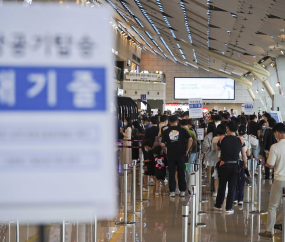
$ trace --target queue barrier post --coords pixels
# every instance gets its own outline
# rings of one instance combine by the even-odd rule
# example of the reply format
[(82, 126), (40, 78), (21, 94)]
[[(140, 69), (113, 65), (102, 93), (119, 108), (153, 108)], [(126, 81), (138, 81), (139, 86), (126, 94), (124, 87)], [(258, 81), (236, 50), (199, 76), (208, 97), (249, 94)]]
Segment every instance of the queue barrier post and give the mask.
[(127, 199), (128, 191), (127, 192), (128, 182), (127, 178), (128, 174), (128, 164), (124, 164), (124, 221), (114, 223), (117, 225), (131, 225), (135, 223), (136, 222), (128, 221), (127, 220), (127, 201), (128, 197)]
[(255, 173), (254, 164), (253, 155), (251, 155), (251, 169), (252, 175), (251, 173), (252, 178), (251, 193), (251, 201), (253, 204), (255, 200), (254, 196), (255, 190)]
[(139, 214), (137, 213), (141, 213), (141, 211), (136, 211), (136, 169), (137, 161), (140, 160), (140, 159), (136, 160), (133, 160), (132, 165), (133, 165), (132, 169), (133, 173), (133, 189), (132, 193), (133, 207), (132, 213)]
[(265, 214), (268, 212), (261, 210), (261, 187), (262, 171), (262, 166), (260, 163), (258, 166), (258, 180), (257, 184), (258, 188), (258, 209), (250, 212), (252, 214)]
[(95, 214), (94, 221), (94, 242), (97, 242), (97, 217)]
[(196, 185), (192, 186), (192, 201), (191, 206), (192, 204), (191, 213), (191, 219), (190, 226), (191, 224), (190, 231), (190, 242), (194, 242), (195, 240), (195, 234), (196, 218), (196, 186), (194, 186)]
[[(199, 215), (204, 215), (207, 213), (204, 211), (200, 210), (200, 198), (202, 191), (202, 179), (201, 175), (200, 177), (202, 168), (201, 161), (198, 165), (198, 169), (195, 174), (196, 182), (195, 181), (196, 189), (196, 214)], [(207, 225), (200, 223), (199, 224), (200, 227), (204, 227)]]
[[(245, 196), (247, 200), (244, 200), (244, 203), (251, 203), (252, 201), (250, 195), (250, 190), (251, 186), (252, 185), (248, 184), (245, 186), (245, 190), (246, 190), (244, 194), (247, 196)], [(253, 176), (251, 184), (252, 183), (254, 182), (254, 177)]]
[(207, 213), (204, 211), (200, 211), (200, 204), (201, 206), (199, 199), (200, 195), (199, 195), (201, 191), (200, 190), (200, 186), (199, 179), (200, 181), (199, 171), (200, 173), (199, 169), (202, 169), (201, 166), (202, 168), (201, 164), (199, 164), (198, 169), (195, 173), (195, 178), (196, 193), (195, 210), (195, 214), (196, 218), (195, 219), (196, 223), (195, 226), (198, 227), (206, 227), (206, 224), (200, 222), (200, 217), (197, 216), (205, 215)]
[[(202, 196), (203, 192), (202, 191), (203, 187), (203, 183), (202, 170), (202, 158), (200, 154), (200, 162), (199, 177), (199, 188), (200, 192), (199, 195), (199, 199), (200, 203), (207, 203), (208, 201), (208, 199), (203, 199)], [(206, 212), (203, 213), (206, 214)]]
[(140, 162), (140, 198), (136, 201), (141, 202), (146, 202), (150, 200), (146, 199), (143, 199), (143, 177), (144, 173), (143, 175), (144, 169), (143, 171), (143, 166), (144, 156), (142, 151)]
[(282, 215), (282, 242), (285, 242), (285, 234), (284, 230), (285, 226), (284, 228), (285, 224), (285, 187), (283, 187), (283, 193), (282, 200), (283, 198), (282, 210), (283, 214)]
[(182, 242), (188, 242), (188, 224), (189, 210), (189, 206), (187, 205), (183, 205), (182, 208)]

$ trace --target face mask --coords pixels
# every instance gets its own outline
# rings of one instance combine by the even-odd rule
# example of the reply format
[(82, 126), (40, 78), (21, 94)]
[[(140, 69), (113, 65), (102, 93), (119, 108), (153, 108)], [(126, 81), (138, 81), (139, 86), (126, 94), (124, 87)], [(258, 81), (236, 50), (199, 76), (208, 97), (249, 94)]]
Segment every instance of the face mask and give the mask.
[(125, 126), (127, 126), (127, 122), (125, 120), (124, 125)]
[(145, 151), (148, 152), (150, 150), (147, 148), (145, 148)]

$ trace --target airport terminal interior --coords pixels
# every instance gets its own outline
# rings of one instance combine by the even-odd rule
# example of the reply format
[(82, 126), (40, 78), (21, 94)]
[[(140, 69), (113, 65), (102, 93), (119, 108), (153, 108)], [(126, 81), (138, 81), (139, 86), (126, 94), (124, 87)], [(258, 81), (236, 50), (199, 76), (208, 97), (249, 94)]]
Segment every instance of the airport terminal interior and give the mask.
[(285, 195), (285, 0), (0, 0), (0, 242), (250, 242), (261, 241), (285, 242), (284, 226)]

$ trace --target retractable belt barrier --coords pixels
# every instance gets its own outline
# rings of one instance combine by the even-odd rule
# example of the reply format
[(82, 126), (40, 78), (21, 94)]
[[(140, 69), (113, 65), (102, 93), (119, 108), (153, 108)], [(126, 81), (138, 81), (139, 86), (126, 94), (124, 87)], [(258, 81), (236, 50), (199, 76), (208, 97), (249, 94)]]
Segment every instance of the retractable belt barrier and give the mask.
[[(258, 193), (257, 200), (258, 198), (257, 205), (258, 206), (257, 210), (254, 210), (249, 213), (254, 214), (265, 214), (268, 212), (261, 210), (261, 189), (262, 171), (262, 164), (260, 163), (258, 165), (258, 176), (257, 183)], [(258, 160), (256, 161), (260, 162), (257, 158), (253, 156), (251, 156), (252, 164), (252, 203), (254, 203), (254, 190), (255, 186), (254, 179), (254, 164), (253, 159)]]
[(133, 203), (133, 211), (132, 209), (131, 213), (139, 213), (137, 212), (136, 211), (136, 166), (137, 162), (141, 160), (141, 158), (139, 158), (135, 160), (132, 160), (132, 163), (128, 164), (124, 164), (124, 170), (123, 168), (124, 174), (124, 220), (119, 222), (116, 222), (116, 225), (131, 225), (135, 223), (136, 222), (128, 221), (127, 220), (127, 213), (128, 215), (127, 206), (128, 199), (127, 197), (128, 189), (127, 191), (128, 185), (128, 177), (127, 179), (128, 173), (128, 169), (129, 171), (131, 167), (132, 168), (133, 174), (133, 191), (132, 189), (133, 197), (132, 201)]
[[(182, 206), (182, 242), (188, 242), (188, 229), (189, 211), (189, 206), (191, 201), (193, 197), (193, 193), (192, 191), (191, 195), (188, 200), (187, 204)], [(194, 215), (196, 214), (192, 212), (191, 215), (191, 225), (192, 223), (192, 217), (196, 216)], [(192, 232), (191, 230), (191, 234), (192, 236)], [(193, 232), (194, 234), (194, 231)], [(192, 239), (191, 241), (192, 242)], [(193, 241), (194, 242), (194, 239)]]

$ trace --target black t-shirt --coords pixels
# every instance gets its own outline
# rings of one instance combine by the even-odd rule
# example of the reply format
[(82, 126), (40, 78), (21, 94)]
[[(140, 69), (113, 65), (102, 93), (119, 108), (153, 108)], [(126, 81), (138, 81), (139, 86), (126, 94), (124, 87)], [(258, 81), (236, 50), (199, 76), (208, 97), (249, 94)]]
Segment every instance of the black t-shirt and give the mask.
[(186, 138), (187, 140), (191, 137), (189, 133), (185, 129), (178, 126), (170, 126), (168, 129), (163, 132), (162, 137), (162, 143), (166, 143), (167, 148), (167, 152), (168, 156), (184, 156), (186, 151), (185, 140)]
[(221, 161), (227, 162), (228, 161), (238, 161), (239, 159), (239, 154), (241, 151), (242, 147), (246, 146), (243, 140), (243, 139), (236, 136), (229, 135), (227, 136), (221, 136), (218, 142), (217, 146), (221, 148)]
[(254, 121), (250, 121), (248, 125), (248, 134), (249, 134), (253, 135), (257, 137), (257, 131), (260, 130), (261, 130), (261, 128), (260, 124)]
[(155, 126), (151, 126), (153, 127), (147, 129), (145, 133), (145, 140), (148, 139), (149, 139), (153, 142), (151, 143), (154, 143), (156, 135), (157, 137), (159, 132), (159, 127)]
[(166, 124), (165, 126), (161, 127), (161, 136), (162, 136), (164, 131), (169, 128), (168, 127)]
[(166, 156), (162, 155), (158, 155), (160, 156), (154, 157), (155, 174), (156, 176), (160, 176), (160, 175), (164, 176), (166, 175), (166, 171), (167, 161)]
[(266, 141), (266, 145), (265, 149), (269, 151), (271, 146), (276, 143), (277, 143), (277, 141), (272, 130), (273, 129), (267, 129), (265, 130), (264, 139), (263, 139), (265, 143)]

